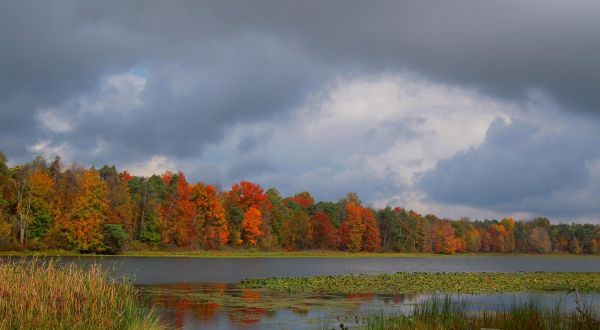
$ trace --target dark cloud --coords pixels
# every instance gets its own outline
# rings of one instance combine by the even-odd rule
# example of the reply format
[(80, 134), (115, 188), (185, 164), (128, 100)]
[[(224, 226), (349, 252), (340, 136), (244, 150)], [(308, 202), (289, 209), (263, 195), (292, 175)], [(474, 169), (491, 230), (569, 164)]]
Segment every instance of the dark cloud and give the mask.
[(276, 166), (267, 161), (261, 160), (247, 160), (235, 164), (231, 167), (227, 173), (230, 179), (247, 180), (252, 177), (256, 177), (265, 174), (277, 172)]
[(238, 143), (238, 151), (242, 153), (249, 151), (253, 149), (259, 144), (259, 140), (256, 137), (252, 136), (247, 136)]
[[(119, 8), (64, 2), (59, 2), (52, 5), (8, 3), (2, 5), (0, 43), (7, 46), (0, 56), (0, 100), (2, 133), (13, 138), (4, 140), (0, 148), (15, 152), (10, 156), (27, 158), (27, 148), (44, 138), (51, 138), (55, 145), (67, 140), (82, 146), (77, 155), (87, 159), (89, 147), (101, 140), (106, 142), (105, 152), (97, 156), (102, 160), (119, 159), (124, 162), (149, 153), (161, 153), (179, 157), (200, 154), (203, 146), (221, 139), (226, 128), (239, 122), (261, 120), (273, 115), (284, 116), (312, 90), (324, 70), (290, 43), (273, 36), (254, 33), (241, 25), (234, 26), (219, 20), (201, 7), (183, 3), (165, 8), (160, 4), (148, 4), (147, 8), (125, 5)], [(108, 113), (76, 114), (66, 104), (74, 98), (87, 97), (96, 93), (102, 78), (125, 72), (137, 66), (143, 66), (148, 73), (147, 89), (143, 96), (143, 109), (135, 113), (119, 114), (119, 108)], [(44, 134), (34, 119), (36, 111), (50, 107), (76, 121), (73, 131), (60, 135)], [(182, 92), (173, 89), (177, 83), (186, 89)]]
[(564, 104), (586, 110), (597, 110), (599, 103), (595, 89), (600, 81), (600, 41), (596, 36), (600, 23), (597, 16), (600, 4), (592, 1), (518, 1), (486, 2), (469, 0), (460, 2), (432, 1), (381, 1), (374, 3), (359, 1), (335, 1), (294, 4), (276, 1), (259, 2), (268, 8), (248, 2), (246, 6), (240, 6), (238, 2), (223, 2), (209, 11), (226, 22), (239, 22), (248, 29), (290, 40), (311, 54), (332, 63), (351, 65), (356, 70), (377, 70), (392, 71), (406, 69), (424, 73), (436, 79), (466, 84), (498, 96), (520, 98), (528, 88), (538, 88), (546, 90)]
[[(375, 4), (358, 1), (303, 2), (255, 1), (175, 2), (171, 3), (153, 2), (86, 3), (66, 1), (47, 3), (10, 2), (3, 2), (0, 14), (0, 44), (6, 45), (0, 55), (0, 123), (12, 123), (2, 131), (13, 136), (21, 146), (31, 145), (39, 138), (31, 116), (41, 106), (59, 106), (71, 97), (92, 91), (102, 76), (122, 72), (140, 64), (148, 64), (150, 78), (143, 116), (115, 123), (109, 118), (93, 118), (92, 131), (84, 124), (70, 138), (106, 138), (131, 144), (130, 151), (182, 154), (200, 152), (202, 145), (220, 139), (226, 124), (242, 120), (255, 120), (290, 110), (324, 82), (341, 73), (406, 70), (420, 72), (433, 78), (474, 86), (494, 95), (518, 98), (529, 88), (541, 88), (570, 108), (597, 110), (600, 106), (596, 89), (600, 82), (600, 41), (596, 36), (600, 23), (596, 16), (600, 5), (588, 1), (506, 2), (381, 1)], [(166, 83), (179, 77), (192, 78), (189, 94), (182, 97), (169, 92)], [(200, 134), (192, 144), (179, 135)], [(2, 148), (14, 150), (16, 146), (3, 143)]]
[[(150, 72), (145, 90), (142, 96), (142, 108), (123, 114), (118, 113), (86, 115), (79, 122), (79, 127), (73, 132), (62, 137), (66, 140), (81, 136), (94, 140), (101, 136), (113, 150), (108, 154), (122, 160), (133, 159), (150, 154), (164, 154), (180, 158), (200, 156), (205, 145), (220, 141), (225, 133), (225, 129), (241, 122), (251, 122), (284, 115), (302, 100), (312, 84), (309, 72), (301, 67), (291, 67), (294, 63), (276, 63), (285, 61), (272, 54), (262, 54), (262, 49), (247, 49), (242, 47), (235, 52), (244, 53), (243, 57), (236, 59), (230, 58), (221, 58), (218, 62), (195, 67), (191, 62), (188, 67), (172, 71), (149, 67)], [(185, 84), (187, 80), (191, 81), (191, 86), (186, 86), (183, 91), (174, 90), (173, 84)], [(276, 93), (272, 92), (275, 85), (279, 88)], [(282, 76), (277, 72), (285, 72)]]
[(483, 145), (438, 163), (435, 169), (425, 173), (420, 182), (422, 188), (433, 201), (449, 204), (462, 205), (505, 212), (530, 212), (552, 216), (583, 215), (596, 213), (600, 211), (597, 199), (600, 188), (600, 181), (592, 175), (589, 165), (600, 158), (600, 151), (591, 149), (590, 146), (600, 144), (600, 137), (592, 133), (593, 129), (580, 125), (569, 125), (566, 131), (551, 133), (545, 133), (535, 125), (517, 121), (509, 124), (497, 120), (490, 128)]
[[(67, 143), (74, 158), (87, 163), (131, 163), (158, 154), (181, 160), (201, 159), (206, 146), (224, 140), (229, 128), (241, 123), (284, 119), (310, 97), (339, 77), (369, 76), (410, 72), (434, 81), (472, 88), (501, 99), (525, 103), (531, 90), (544, 92), (565, 110), (597, 113), (600, 106), (597, 88), (600, 84), (600, 18), (600, 3), (593, 1), (510, 1), (494, 2), (473, 0), (451, 1), (316, 1), (302, 2), (221, 0), (217, 1), (152, 1), (90, 2), (68, 1), (38, 2), (4, 1), (0, 5), (0, 147), (12, 160), (25, 161), (32, 157), (31, 147), (45, 140), (55, 147)], [(489, 164), (496, 152), (515, 158), (504, 171), (496, 169), (487, 180), (532, 166), (541, 172), (533, 177), (506, 180), (524, 189), (491, 205), (492, 190), (471, 197), (467, 191), (451, 196), (434, 186), (435, 181), (455, 183), (432, 172), (423, 181), (433, 199), (506, 208), (518, 199), (562, 189), (561, 183), (546, 181), (547, 176), (557, 175), (573, 185), (582, 182), (581, 168), (588, 159), (582, 155), (597, 141), (554, 141), (561, 149), (578, 151), (570, 163), (561, 160), (547, 144), (524, 144), (520, 154), (497, 146), (516, 145), (513, 135), (501, 135), (504, 129), (531, 141), (530, 131), (536, 127), (509, 126), (492, 128), (487, 139), (496, 143), (461, 156)], [(102, 111), (83, 111), (82, 99), (91, 102), (100, 96), (104, 79), (128, 72), (142, 72), (147, 80), (137, 108), (125, 111), (117, 103)], [(53, 131), (35, 118), (46, 108), (71, 121), (71, 130)], [(365, 137), (387, 136), (384, 131), (403, 132), (401, 138), (420, 138), (406, 127), (392, 123), (377, 132), (369, 132)], [(241, 153), (257, 147), (260, 141), (249, 138), (238, 145)], [(255, 174), (269, 170), (268, 164), (254, 164)], [(233, 167), (229, 174), (236, 176), (246, 175)], [(506, 183), (496, 187), (503, 193), (509, 190)], [(535, 153), (550, 163), (531, 158)], [(451, 168), (453, 159), (439, 165)]]

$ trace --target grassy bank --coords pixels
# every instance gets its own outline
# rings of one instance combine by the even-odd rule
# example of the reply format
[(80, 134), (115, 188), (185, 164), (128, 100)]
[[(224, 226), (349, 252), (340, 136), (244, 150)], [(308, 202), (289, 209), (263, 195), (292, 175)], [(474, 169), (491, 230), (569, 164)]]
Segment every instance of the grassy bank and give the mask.
[(559, 273), (541, 272), (519, 273), (402, 273), (375, 275), (350, 275), (320, 276), (300, 278), (245, 279), (241, 285), (247, 288), (264, 288), (284, 292), (314, 292), (340, 294), (367, 293), (385, 294), (400, 293), (431, 293), (436, 292), (482, 294), (487, 293), (499, 293), (533, 291), (566, 291), (575, 288), (582, 292), (600, 292), (600, 273)]
[(552, 308), (545, 306), (541, 300), (533, 298), (527, 302), (515, 303), (508, 307), (502, 307), (487, 311), (472, 312), (470, 304), (467, 300), (454, 300), (448, 297), (441, 298), (434, 296), (415, 307), (410, 315), (395, 315), (389, 316), (379, 315), (367, 317), (365, 329), (381, 330), (386, 329), (451, 329), (455, 330), (480, 329), (537, 329), (542, 330), (575, 329), (600, 329), (600, 315), (588, 305), (579, 305), (575, 308), (565, 311), (560, 304)]
[(98, 267), (94, 266), (84, 270), (74, 265), (59, 265), (34, 259), (27, 261), (0, 260), (0, 329), (160, 329), (165, 328), (155, 312), (146, 308), (137, 291), (131, 284), (118, 283), (112, 279)]
[[(341, 251), (314, 250), (300, 251), (261, 251), (252, 249), (244, 250), (224, 250), (220, 251), (212, 250), (184, 250), (180, 249), (174, 250), (129, 250), (121, 253), (116, 257), (181, 257), (204, 258), (401, 258), (421, 258), (425, 257), (432, 258), (459, 258), (467, 256), (507, 256), (530, 257), (560, 257), (600, 259), (600, 255), (581, 255), (559, 254), (496, 254), (476, 253), (448, 255), (424, 253), (401, 253), (391, 252), (379, 253), (359, 252), (353, 253)], [(98, 256), (93, 254), (82, 254), (76, 251), (60, 250), (51, 250), (31, 251), (25, 250), (23, 251), (0, 251), (0, 256), (39, 256), (44, 257), (67, 256)]]

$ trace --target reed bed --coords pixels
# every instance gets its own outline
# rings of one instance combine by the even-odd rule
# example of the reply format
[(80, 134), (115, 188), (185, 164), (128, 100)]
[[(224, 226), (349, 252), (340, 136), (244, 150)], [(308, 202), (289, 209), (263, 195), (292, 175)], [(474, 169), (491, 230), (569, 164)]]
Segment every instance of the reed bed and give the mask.
[(470, 308), (470, 303), (466, 300), (457, 300), (447, 296), (442, 297), (434, 296), (416, 306), (410, 315), (396, 315), (392, 316), (378, 315), (367, 318), (365, 329), (373, 330), (387, 330), (400, 329), (427, 330), (431, 329), (438, 330), (496, 329), (511, 330), (531, 329), (542, 330), (575, 330), (600, 329), (600, 315), (589, 305), (580, 305), (570, 310), (566, 310), (559, 304), (553, 307), (546, 307), (541, 300), (534, 297), (528, 301), (515, 303), (507, 307), (499, 307), (494, 310), (473, 312)]
[(135, 287), (130, 284), (117, 281), (96, 264), (84, 269), (74, 264), (60, 264), (51, 259), (47, 260), (36, 259), (30, 260), (5, 260), (0, 260), (0, 329), (161, 329), (166, 328), (155, 311), (147, 307)]

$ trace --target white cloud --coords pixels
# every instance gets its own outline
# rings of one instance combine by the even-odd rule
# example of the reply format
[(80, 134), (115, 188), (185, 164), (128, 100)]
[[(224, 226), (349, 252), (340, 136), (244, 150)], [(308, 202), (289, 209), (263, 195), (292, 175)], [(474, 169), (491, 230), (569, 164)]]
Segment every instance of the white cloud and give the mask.
[(45, 128), (49, 130), (54, 133), (64, 133), (69, 132), (73, 130), (73, 124), (66, 118), (57, 112), (57, 110), (50, 108), (51, 109), (40, 110), (36, 115), (36, 120)]
[(71, 154), (69, 145), (65, 142), (58, 144), (54, 144), (49, 140), (40, 140), (37, 144), (28, 147), (29, 151), (37, 155), (40, 155), (47, 159), (52, 159), (56, 156), (61, 156), (65, 161), (71, 160)]
[(113, 112), (123, 112), (132, 110), (138, 108), (143, 104), (141, 96), (146, 84), (146, 78), (132, 73), (125, 73), (109, 76), (102, 81), (98, 92), (95, 97), (84, 96), (79, 98), (79, 102), (81, 111), (100, 112), (112, 111)]
[(109, 76), (101, 81), (97, 90), (87, 94), (74, 96), (62, 104), (58, 106), (50, 108), (40, 108), (36, 113), (36, 120), (42, 127), (53, 133), (65, 133), (72, 132), (77, 126), (77, 121), (83, 117), (92, 113), (124, 113), (138, 108), (143, 105), (142, 96), (146, 83), (146, 78), (132, 73), (125, 73)]
[[(287, 121), (252, 124), (241, 124), (230, 130), (225, 140), (207, 149), (205, 158), (222, 160), (226, 166), (250, 159), (263, 159), (273, 164), (279, 171), (257, 175), (249, 174), (249, 179), (280, 188), (286, 193), (304, 190), (312, 191), (319, 198), (338, 198), (348, 191), (357, 191), (365, 201), (379, 205), (393, 200), (407, 207), (425, 207), (414, 181), (421, 173), (434, 167), (438, 161), (479, 145), (484, 142), (486, 131), (495, 119), (502, 118), (508, 121), (515, 108), (512, 104), (499, 102), (482, 96), (473, 91), (436, 84), (415, 77), (395, 75), (363, 79), (342, 79), (305, 104)], [(250, 150), (240, 153), (237, 146), (250, 136), (260, 136), (260, 142)]]
[(163, 155), (154, 155), (146, 161), (134, 163), (124, 167), (133, 175), (146, 176), (150, 176), (154, 174), (161, 174), (167, 171), (171, 171), (173, 172), (178, 169), (177, 165), (167, 157)]
[[(298, 142), (306, 142), (312, 145), (325, 145), (322, 155), (331, 153), (327, 145), (334, 147), (334, 153), (345, 163), (361, 168), (365, 172), (383, 176), (395, 173), (394, 179), (400, 184), (412, 186), (415, 175), (434, 166), (438, 160), (449, 157), (458, 152), (478, 145), (483, 142), (488, 127), (495, 118), (504, 117), (511, 110), (510, 106), (484, 98), (473, 92), (431, 83), (422, 80), (396, 76), (370, 80), (348, 81), (342, 83), (332, 90), (329, 98), (316, 105), (318, 110), (317, 118), (304, 116), (306, 136), (302, 137), (302, 131), (297, 137)], [(282, 134), (288, 135), (290, 130), (286, 129)]]

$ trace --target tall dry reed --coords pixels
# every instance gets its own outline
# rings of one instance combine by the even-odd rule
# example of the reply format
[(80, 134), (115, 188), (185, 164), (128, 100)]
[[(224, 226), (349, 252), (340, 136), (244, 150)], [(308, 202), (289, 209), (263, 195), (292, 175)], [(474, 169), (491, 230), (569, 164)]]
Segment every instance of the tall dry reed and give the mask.
[(0, 261), (0, 329), (160, 329), (165, 328), (155, 311), (146, 307), (135, 287), (127, 283), (118, 282), (97, 265), (93, 265), (85, 269), (72, 263), (62, 264), (53, 260), (29, 259), (14, 260), (4, 259)]

